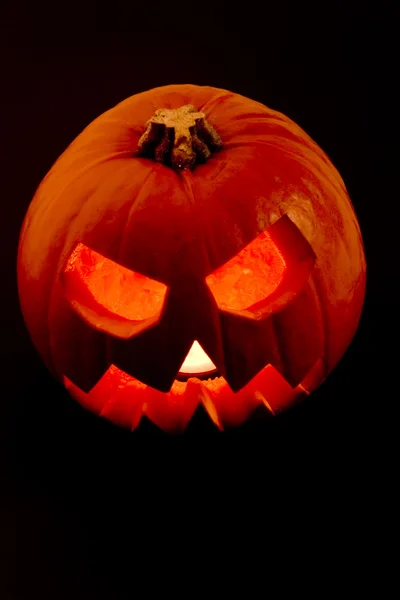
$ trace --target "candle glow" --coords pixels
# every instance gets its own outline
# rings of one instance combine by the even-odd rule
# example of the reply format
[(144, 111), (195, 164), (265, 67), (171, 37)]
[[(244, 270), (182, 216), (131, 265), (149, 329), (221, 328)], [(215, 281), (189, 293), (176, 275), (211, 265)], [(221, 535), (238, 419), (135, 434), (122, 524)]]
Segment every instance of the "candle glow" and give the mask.
[(193, 375), (206, 373), (215, 371), (216, 367), (197, 341), (194, 341), (180, 369), (179, 374), (193, 374)]

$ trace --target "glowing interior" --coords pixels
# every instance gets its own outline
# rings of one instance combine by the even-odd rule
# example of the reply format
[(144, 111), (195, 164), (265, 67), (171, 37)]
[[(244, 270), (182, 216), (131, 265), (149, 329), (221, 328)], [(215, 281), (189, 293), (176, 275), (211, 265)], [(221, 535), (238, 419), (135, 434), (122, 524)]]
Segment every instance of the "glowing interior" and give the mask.
[(264, 232), (249, 244), (237, 255), (205, 279), (220, 309), (244, 310), (271, 295), (281, 282), (286, 269), (286, 262), (268, 233)]
[(106, 258), (81, 243), (74, 250), (69, 259), (64, 273), (67, 284), (74, 284), (74, 289), (79, 289), (77, 282), (82, 282), (92, 298), (105, 309), (123, 318), (136, 321), (146, 320), (160, 313), (167, 289), (165, 285), (159, 282), (125, 268)]

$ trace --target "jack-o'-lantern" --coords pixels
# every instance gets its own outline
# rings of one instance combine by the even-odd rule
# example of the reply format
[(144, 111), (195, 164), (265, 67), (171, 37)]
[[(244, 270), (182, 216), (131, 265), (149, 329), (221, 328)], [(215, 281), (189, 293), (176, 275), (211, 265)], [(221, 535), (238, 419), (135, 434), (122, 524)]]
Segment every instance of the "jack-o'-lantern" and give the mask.
[(123, 427), (135, 429), (144, 415), (165, 431), (183, 431), (198, 407), (203, 407), (218, 427), (241, 425), (258, 407), (274, 415), (315, 390), (339, 361), (357, 329), (365, 292), (365, 260), (359, 226), (342, 179), (323, 151), (291, 120), (257, 102), (225, 90), (191, 85), (173, 85), (138, 94), (120, 103), (90, 124), (63, 153), (40, 185), (23, 224), (18, 255), (18, 283), (23, 314), (35, 346), (52, 373), (62, 381), (72, 396), (88, 409)]

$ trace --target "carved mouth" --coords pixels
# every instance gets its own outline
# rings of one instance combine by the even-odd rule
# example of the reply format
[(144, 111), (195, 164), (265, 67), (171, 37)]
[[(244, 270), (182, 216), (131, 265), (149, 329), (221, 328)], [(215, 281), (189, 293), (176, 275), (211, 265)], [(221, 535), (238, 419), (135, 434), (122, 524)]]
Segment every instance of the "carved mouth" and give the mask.
[(144, 416), (165, 431), (171, 433), (184, 431), (198, 407), (202, 406), (214, 424), (221, 430), (227, 427), (235, 427), (241, 424), (256, 410), (260, 408), (270, 415), (274, 415), (294, 404), (315, 389), (325, 378), (326, 371), (322, 359), (318, 359), (301, 383), (293, 388), (271, 364), (262, 369), (240, 392), (234, 393), (224, 378), (220, 376), (209, 377), (202, 381), (197, 375), (188, 377), (186, 381), (175, 380), (170, 392), (161, 392), (128, 375), (112, 365), (89, 393), (85, 393), (64, 376), (64, 384), (70, 394), (85, 408), (122, 427), (133, 430), (137, 427)]

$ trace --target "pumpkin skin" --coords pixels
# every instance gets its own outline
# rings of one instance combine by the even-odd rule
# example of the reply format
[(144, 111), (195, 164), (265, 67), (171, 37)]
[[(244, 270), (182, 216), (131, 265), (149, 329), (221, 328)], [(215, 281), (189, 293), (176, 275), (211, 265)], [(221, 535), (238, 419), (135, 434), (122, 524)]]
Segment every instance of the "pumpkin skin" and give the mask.
[[(122, 427), (135, 429), (144, 415), (167, 432), (183, 431), (200, 404), (219, 428), (241, 425), (259, 406), (273, 414), (284, 410), (319, 386), (342, 357), (357, 329), (365, 293), (365, 259), (359, 226), (344, 183), (325, 153), (291, 119), (256, 102), (225, 90), (191, 85), (170, 85), (132, 96), (93, 121), (60, 156), (37, 190), (22, 226), (18, 256), (18, 286), (24, 319), (37, 350), (50, 371), (84, 407)], [(159, 108), (177, 108), (190, 103), (203, 113), (222, 139), (224, 147), (203, 164), (178, 172), (153, 160), (137, 156), (135, 152), (146, 123)], [(229, 279), (229, 267), (259, 260), (261, 244), (267, 244), (264, 279), (272, 284), (263, 297), (252, 296), (261, 285), (250, 283), (244, 291)], [(194, 340), (199, 342), (221, 375), (207, 380), (195, 376), (181, 382), (176, 376)], [(108, 295), (117, 288), (127, 290), (124, 307), (141, 284), (140, 316), (106, 303), (106, 291), (94, 291), (96, 269), (109, 269)], [(236, 286), (239, 296), (249, 294), (248, 306), (223, 299)]]

